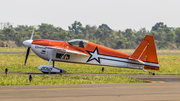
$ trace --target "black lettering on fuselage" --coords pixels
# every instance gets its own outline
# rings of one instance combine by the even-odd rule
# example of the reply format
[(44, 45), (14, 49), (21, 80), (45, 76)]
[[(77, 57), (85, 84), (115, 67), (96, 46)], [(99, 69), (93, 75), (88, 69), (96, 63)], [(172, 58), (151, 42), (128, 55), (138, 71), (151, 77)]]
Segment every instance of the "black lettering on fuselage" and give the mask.
[(46, 49), (46, 47), (39, 46), (35, 46), (36, 49)]

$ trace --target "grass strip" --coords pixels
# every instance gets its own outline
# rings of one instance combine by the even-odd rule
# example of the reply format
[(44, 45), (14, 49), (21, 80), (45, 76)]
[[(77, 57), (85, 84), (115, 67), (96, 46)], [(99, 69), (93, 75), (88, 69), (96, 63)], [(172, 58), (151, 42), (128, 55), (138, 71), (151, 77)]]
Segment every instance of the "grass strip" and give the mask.
[(27, 47), (18, 47), (14, 48), (6, 47), (0, 47), (0, 51), (5, 52), (26, 52), (27, 51)]
[(59, 75), (32, 75), (32, 79), (31, 83), (29, 80), (29, 76), (27, 75), (10, 75), (6, 76), (5, 74), (0, 74), (0, 86), (7, 86), (24, 85), (65, 85), (82, 84), (95, 84), (112, 83), (143, 83), (143, 81), (136, 79), (127, 77), (117, 76), (92, 76), (74, 75), (70, 75), (72, 76), (66, 75), (61, 76)]

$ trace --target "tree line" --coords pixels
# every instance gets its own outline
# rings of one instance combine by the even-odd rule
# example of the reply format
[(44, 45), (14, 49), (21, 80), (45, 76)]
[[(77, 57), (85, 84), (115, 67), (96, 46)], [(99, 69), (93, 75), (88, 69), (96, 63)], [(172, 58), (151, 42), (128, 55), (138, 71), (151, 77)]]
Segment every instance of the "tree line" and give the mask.
[(154, 36), (157, 49), (180, 49), (180, 27), (176, 28), (172, 27), (169, 27), (162, 22), (159, 22), (154, 25), (150, 31), (149, 31), (144, 28), (142, 28), (138, 31), (130, 29), (126, 29), (123, 31), (119, 30), (119, 31), (112, 30), (107, 24), (103, 24), (97, 27), (98, 26), (94, 26), (86, 25), (84, 28), (81, 23), (77, 21), (74, 22), (74, 23), (69, 26), (68, 25), (68, 30), (65, 30), (59, 27), (56, 27), (50, 24), (44, 23), (43, 23), (36, 28), (32, 26), (22, 25), (17, 25), (19, 26), (13, 28), (12, 26), (11, 26), (7, 28), (0, 29), (0, 46), (3, 46), (1, 45), (3, 41), (14, 41), (16, 45), (20, 47), (24, 45), (21, 43), (25, 40), (29, 39), (34, 28), (34, 30), (35, 30), (33, 39), (47, 39), (56, 40), (67, 41), (73, 39), (84, 39), (102, 45), (112, 48), (117, 49), (135, 49), (140, 43), (145, 36), (146, 35), (152, 35)]

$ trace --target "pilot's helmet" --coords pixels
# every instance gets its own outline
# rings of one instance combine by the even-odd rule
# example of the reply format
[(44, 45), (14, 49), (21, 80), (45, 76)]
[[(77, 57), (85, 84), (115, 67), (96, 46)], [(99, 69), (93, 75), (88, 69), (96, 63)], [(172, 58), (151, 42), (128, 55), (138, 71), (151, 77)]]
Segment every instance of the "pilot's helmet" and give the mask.
[(85, 42), (81, 41), (78, 43), (83, 45), (84, 43)]

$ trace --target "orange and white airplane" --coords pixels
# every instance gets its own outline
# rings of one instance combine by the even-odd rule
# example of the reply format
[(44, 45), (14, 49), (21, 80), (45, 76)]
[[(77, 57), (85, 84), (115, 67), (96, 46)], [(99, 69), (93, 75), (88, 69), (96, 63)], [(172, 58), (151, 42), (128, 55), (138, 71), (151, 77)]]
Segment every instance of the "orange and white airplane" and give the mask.
[[(159, 70), (159, 66), (158, 61), (155, 44), (154, 37), (150, 35), (146, 35), (140, 44), (134, 52), (132, 55), (128, 54), (99, 45), (85, 40), (79, 39), (75, 39), (65, 42), (67, 41), (58, 41), (43, 39), (32, 40), (33, 36), (34, 30), (33, 31), (30, 40), (27, 40), (23, 42), (24, 45), (28, 47), (25, 61), (25, 65), (29, 54), (30, 48), (37, 55), (41, 58), (48, 61), (48, 65), (42, 65), (37, 68), (44, 73), (55, 72), (60, 72), (60, 71), (64, 73), (67, 72), (67, 71), (55, 66), (54, 65), (55, 61), (69, 62), (74, 63), (80, 63), (97, 65), (110, 66), (126, 68), (137, 69), (138, 69), (149, 72), (145, 69), (154, 70)], [(53, 61), (53, 65), (49, 66), (50, 62)], [(148, 72), (154, 75), (156, 73)]]

